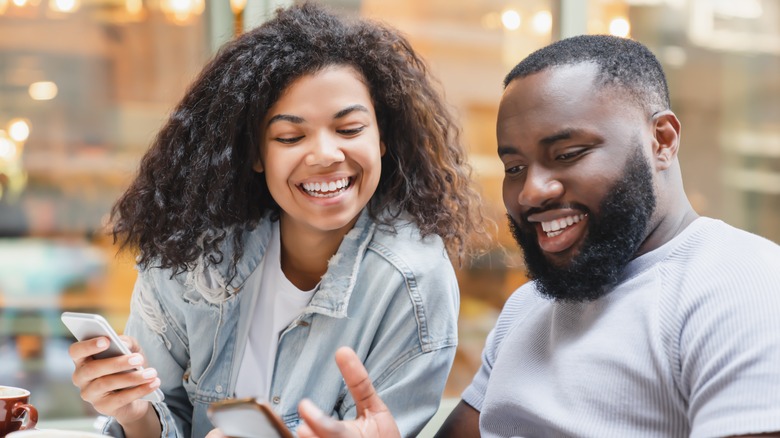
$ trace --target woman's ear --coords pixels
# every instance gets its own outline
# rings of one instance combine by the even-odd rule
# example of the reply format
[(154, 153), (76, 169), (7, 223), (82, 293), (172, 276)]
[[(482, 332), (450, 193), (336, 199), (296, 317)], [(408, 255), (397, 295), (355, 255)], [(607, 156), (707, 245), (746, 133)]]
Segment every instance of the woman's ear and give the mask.
[(264, 167), (260, 158), (258, 158), (255, 162), (252, 167), (257, 173), (261, 173), (264, 171)]
[(380, 156), (384, 156), (386, 152), (386, 146), (384, 142), (382, 141), (380, 141)]
[(679, 149), (681, 126), (679, 121), (675, 114), (670, 110), (667, 110), (656, 113), (653, 117), (653, 130), (654, 138), (653, 157), (657, 170), (661, 171), (669, 168), (676, 159)]

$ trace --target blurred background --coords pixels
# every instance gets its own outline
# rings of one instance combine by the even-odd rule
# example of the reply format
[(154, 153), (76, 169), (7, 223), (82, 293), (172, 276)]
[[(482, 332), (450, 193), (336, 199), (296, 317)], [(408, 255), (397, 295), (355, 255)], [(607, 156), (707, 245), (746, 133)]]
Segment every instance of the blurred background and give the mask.
[[(142, 154), (189, 82), (219, 46), (239, 32), (259, 24), (277, 7), (291, 2), (273, 0), (0, 0), (0, 384), (30, 388), (44, 423), (91, 422), (95, 413), (80, 399), (69, 378), (73, 368), (66, 351), (72, 340), (58, 319), (63, 310), (102, 313), (121, 334), (129, 311), (129, 299), (135, 277), (131, 255), (118, 255), (103, 227), (111, 206), (133, 177)], [(681, 160), (686, 188), (695, 210), (780, 243), (780, 1), (770, 0), (324, 0), (341, 13), (377, 18), (401, 29), (428, 62), (460, 120), (476, 178), (485, 199), (485, 213), (499, 224), (495, 248), (458, 270), (462, 293), (460, 346), (445, 395), (457, 398), (477, 369), (484, 340), (509, 293), (526, 281), (521, 257), (506, 228), (501, 193), (502, 166), (495, 153), (495, 121), (503, 76), (526, 54), (561, 37), (587, 33), (607, 33), (634, 38), (649, 46), (664, 64), (670, 84), (673, 108), (683, 124)]]

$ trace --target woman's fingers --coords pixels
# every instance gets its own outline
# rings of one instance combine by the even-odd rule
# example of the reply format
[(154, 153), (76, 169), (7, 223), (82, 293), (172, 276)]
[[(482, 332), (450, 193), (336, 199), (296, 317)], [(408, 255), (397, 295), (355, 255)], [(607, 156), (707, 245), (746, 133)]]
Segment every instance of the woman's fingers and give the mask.
[(157, 370), (149, 368), (142, 371), (135, 371), (124, 373), (103, 375), (99, 378), (92, 380), (83, 387), (81, 391), (82, 398), (88, 401), (98, 400), (107, 394), (111, 394), (126, 389), (152, 383), (157, 377)]
[(130, 405), (161, 386), (159, 378), (152, 378), (150, 382), (133, 387), (123, 389), (112, 392), (108, 392), (97, 395), (93, 400), (88, 400), (94, 407), (97, 411), (112, 416), (116, 416), (116, 413)]
[(119, 337), (129, 349), (131, 352), (136, 353), (141, 353), (141, 348), (139, 344), (135, 338), (128, 336), (124, 335), (120, 335)]
[(135, 353), (134, 354), (98, 360), (89, 359), (76, 362), (76, 368), (72, 376), (73, 382), (77, 387), (82, 388), (94, 380), (104, 376), (121, 373), (125, 373), (135, 369), (145, 362), (142, 355)]
[(160, 387), (161, 382), (155, 369), (149, 368), (142, 370), (137, 369), (145, 364), (145, 359), (137, 342), (133, 337), (121, 336), (122, 348), (126, 347), (133, 353), (104, 359), (95, 359), (93, 356), (108, 349), (111, 341), (105, 336), (74, 343), (69, 347), (69, 354), (75, 365), (75, 369), (72, 375), (72, 382), (79, 388), (82, 399), (92, 404), (95, 409), (102, 414), (115, 417), (120, 421), (134, 421), (146, 414), (149, 408), (149, 403), (140, 399)]
[(76, 342), (70, 345), (69, 350), (69, 355), (73, 361), (77, 364), (91, 358), (91, 356), (101, 352), (107, 349), (110, 341), (105, 336), (84, 341)]

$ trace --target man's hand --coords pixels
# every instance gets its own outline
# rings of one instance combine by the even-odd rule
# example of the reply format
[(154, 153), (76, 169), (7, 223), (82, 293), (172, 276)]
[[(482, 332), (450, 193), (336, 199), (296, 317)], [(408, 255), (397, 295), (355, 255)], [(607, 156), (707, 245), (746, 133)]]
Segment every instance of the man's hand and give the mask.
[(319, 409), (310, 400), (302, 400), (299, 405), (299, 412), (305, 423), (297, 429), (298, 437), (303, 438), (319, 437), (324, 438), (367, 438), (372, 437), (391, 438), (400, 437), (400, 433), (391, 412), (379, 397), (371, 382), (367, 371), (354, 351), (347, 347), (342, 347), (336, 353), (336, 362), (351, 394), (356, 403), (357, 419), (348, 421), (338, 421)]

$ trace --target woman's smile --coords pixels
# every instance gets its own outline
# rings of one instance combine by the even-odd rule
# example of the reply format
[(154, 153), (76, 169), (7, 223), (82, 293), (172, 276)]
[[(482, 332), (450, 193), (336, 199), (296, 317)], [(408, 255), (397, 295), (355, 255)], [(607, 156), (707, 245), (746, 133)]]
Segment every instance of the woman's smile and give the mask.
[(333, 198), (350, 189), (354, 177), (344, 177), (333, 180), (326, 180), (315, 182), (307, 182), (299, 184), (298, 187), (307, 195), (316, 198)]

